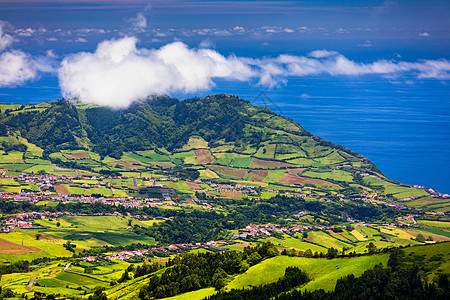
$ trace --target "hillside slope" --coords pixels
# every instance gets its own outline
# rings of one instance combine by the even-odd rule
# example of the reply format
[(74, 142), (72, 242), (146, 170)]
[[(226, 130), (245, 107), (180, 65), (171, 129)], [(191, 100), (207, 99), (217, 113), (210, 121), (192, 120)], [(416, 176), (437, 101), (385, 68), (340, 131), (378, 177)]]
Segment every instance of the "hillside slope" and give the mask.
[[(134, 104), (126, 110), (117, 110), (61, 100), (35, 105), (1, 105), (0, 124), (0, 139), (5, 152), (17, 150), (25, 152), (20, 162), (27, 164), (36, 163), (33, 159), (43, 159), (54, 164), (70, 168), (102, 173), (136, 170), (142, 171), (181, 166), (197, 169), (202, 178), (219, 178), (264, 184), (299, 185), (317, 185), (341, 188), (346, 186), (367, 187), (400, 197), (422, 195), (423, 191), (412, 191), (409, 186), (390, 181), (366, 158), (344, 147), (332, 143), (311, 134), (299, 124), (285, 117), (278, 115), (266, 108), (255, 106), (235, 96), (221, 94), (207, 97), (182, 100), (166, 97), (158, 97)], [(47, 168), (28, 166), (22, 170), (51, 170)], [(30, 153), (31, 149), (42, 149), (43, 153), (36, 152)], [(12, 153), (3, 153), (5, 159)]]

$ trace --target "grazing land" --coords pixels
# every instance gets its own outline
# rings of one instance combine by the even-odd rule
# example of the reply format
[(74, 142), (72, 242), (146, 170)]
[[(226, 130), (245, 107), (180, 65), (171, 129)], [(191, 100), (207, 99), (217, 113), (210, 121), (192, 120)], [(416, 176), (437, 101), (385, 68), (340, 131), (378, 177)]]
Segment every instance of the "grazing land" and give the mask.
[(21, 254), (37, 252), (43, 251), (42, 250), (37, 248), (26, 246), (25, 246), (18, 244), (2, 239), (0, 239), (0, 254)]
[[(102, 291), (110, 299), (166, 298), (171, 299), (200, 299), (234, 289), (249, 289), (262, 285), (272, 286), (284, 277), (289, 267), (297, 267), (308, 276), (307, 282), (293, 288), (292, 292), (324, 290), (332, 293), (339, 278), (352, 274), (359, 278), (367, 270), (387, 268), (390, 257), (400, 262), (400, 267), (417, 266), (420, 278), (439, 289), (449, 274), (450, 210), (449, 197), (430, 188), (399, 183), (388, 178), (366, 158), (348, 149), (312, 135), (295, 122), (231, 95), (215, 95), (210, 97), (181, 100), (164, 97), (155, 97), (124, 110), (114, 110), (62, 100), (40, 105), (0, 105), (0, 269), (2, 290), (10, 289), (15, 296), (32, 298), (41, 294), (84, 299)], [(198, 267), (209, 259), (208, 265)]]

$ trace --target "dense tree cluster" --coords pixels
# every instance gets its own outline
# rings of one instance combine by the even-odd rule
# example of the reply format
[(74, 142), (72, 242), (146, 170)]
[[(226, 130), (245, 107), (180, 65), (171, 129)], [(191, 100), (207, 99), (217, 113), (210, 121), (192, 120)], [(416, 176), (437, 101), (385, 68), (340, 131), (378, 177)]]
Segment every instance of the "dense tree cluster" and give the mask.
[(194, 254), (190, 253), (183, 254), (172, 259), (167, 262), (165, 271), (160, 275), (156, 274), (149, 277), (149, 281), (147, 285), (140, 290), (139, 297), (141, 299), (163, 298), (173, 296), (182, 293), (212, 286), (219, 290), (225, 286), (225, 280), (227, 276), (241, 273), (246, 271), (250, 263), (255, 264), (265, 258), (271, 257), (278, 254), (276, 247), (270, 243), (265, 243), (252, 248), (250, 247), (245, 248), (244, 252), (226, 252), (210, 253), (212, 252)]
[(27, 146), (23, 144), (15, 144), (9, 143), (5, 141), (3, 141), (1, 145), (2, 149), (6, 152), (13, 151), (25, 152), (27, 150)]
[(242, 138), (245, 125), (245, 117), (242, 112), (248, 103), (237, 97), (222, 94), (208, 97), (202, 99), (198, 98), (183, 100), (166, 97), (158, 97), (134, 104), (125, 110), (116, 110), (104, 107), (76, 107), (68, 101), (63, 100), (53, 101), (49, 107), (41, 112), (35, 111), (24, 111), (17, 114), (0, 114), (1, 134), (5, 135), (9, 127), (20, 131), (23, 136), (33, 143), (45, 149), (49, 153), (64, 149), (78, 149), (82, 146), (78, 144), (77, 139), (87, 137), (93, 144), (93, 150), (104, 156), (120, 158), (124, 151), (146, 150), (158, 147), (163, 147), (169, 150), (182, 147), (192, 135), (200, 135), (207, 141), (212, 143), (221, 139), (235, 142)]
[(15, 295), (13, 291), (9, 288), (8, 287), (2, 288), (0, 285), (0, 300), (13, 298)]
[[(161, 147), (170, 151), (182, 148), (193, 135), (200, 136), (213, 146), (219, 141), (233, 142), (238, 146), (242, 144), (260, 144), (271, 139), (271, 134), (261, 129), (267, 126), (267, 120), (277, 115), (266, 108), (257, 108), (236, 96), (221, 94), (206, 97), (181, 100), (162, 96), (153, 98), (133, 104), (128, 109), (118, 110), (102, 107), (96, 107), (76, 106), (65, 100), (53, 101), (49, 107), (43, 110), (24, 110), (14, 114), (0, 113), (0, 134), (4, 135), (10, 129), (18, 131), (31, 142), (43, 148), (48, 154), (62, 149), (77, 149), (86, 147), (84, 142), (89, 141), (95, 151), (103, 157), (108, 156), (120, 158), (125, 151), (132, 151), (154, 149)], [(295, 130), (283, 127), (275, 122), (271, 122), (270, 127), (274, 129), (280, 129), (297, 135), (314, 139), (313, 143), (327, 147), (339, 148), (350, 156), (360, 156), (341, 146), (337, 146), (318, 137), (314, 137), (299, 125), (294, 123)], [(296, 142), (284, 136), (283, 141), (300, 146), (302, 138)], [(269, 118), (252, 118), (251, 115), (257, 112), (262, 112)], [(278, 152), (287, 153), (281, 145)], [(293, 121), (281, 116), (276, 116), (289, 122)]]
[(134, 277), (136, 278), (139, 277), (156, 272), (157, 271), (162, 268), (162, 265), (156, 262), (152, 263), (146, 264), (141, 265), (143, 266), (138, 266), (135, 271), (134, 273)]
[(224, 215), (213, 212), (209, 212), (193, 211), (192, 213), (188, 214), (181, 213), (176, 215), (174, 219), (164, 221), (163, 223), (157, 224), (151, 227), (143, 227), (135, 226), (134, 229), (137, 234), (146, 234), (153, 237), (159, 242), (166, 244), (174, 243), (178, 244), (183, 243), (187, 243), (206, 242), (212, 240), (217, 240), (223, 238), (227, 235), (226, 229), (230, 229), (233, 225), (228, 223), (229, 218)]
[(29, 261), (25, 261), (24, 260), (20, 261), (14, 262), (10, 264), (0, 264), (0, 275), (2, 274), (21, 273), (26, 273), (30, 271), (30, 265)]
[(51, 106), (42, 112), (34, 111), (20, 113), (13, 115), (3, 115), (0, 120), (4, 124), (9, 128), (20, 131), (22, 136), (29, 141), (50, 152), (54, 152), (63, 149), (75, 149), (80, 148), (75, 137), (79, 137), (83, 136), (81, 125), (78, 118), (78, 113), (76, 107), (64, 100), (52, 101)]

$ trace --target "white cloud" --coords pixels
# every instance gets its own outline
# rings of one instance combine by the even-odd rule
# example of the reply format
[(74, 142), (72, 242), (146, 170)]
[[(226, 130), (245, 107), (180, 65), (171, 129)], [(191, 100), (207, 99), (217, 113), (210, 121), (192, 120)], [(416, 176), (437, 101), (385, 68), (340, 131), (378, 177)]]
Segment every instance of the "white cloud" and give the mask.
[(181, 42), (175, 42), (158, 49), (136, 49), (136, 38), (128, 37), (117, 40), (111, 40), (100, 43), (94, 53), (82, 52), (66, 57), (62, 62), (58, 74), (61, 88), (64, 97), (75, 97), (86, 102), (117, 108), (127, 107), (133, 102), (147, 97), (153, 94), (164, 94), (174, 92), (194, 92), (207, 89), (214, 85), (212, 78), (228, 78), (238, 80), (247, 80), (254, 75), (252, 69), (234, 56), (225, 57), (210, 49), (191, 49)]
[(267, 58), (263, 60), (246, 60), (250, 65), (260, 69), (260, 84), (270, 86), (276, 86), (280, 81), (284, 82), (285, 78), (292, 76), (300, 77), (319, 74), (328, 74), (334, 76), (359, 76), (371, 74), (375, 74), (392, 77), (399, 76), (404, 73), (413, 73), (417, 78), (450, 80), (450, 61), (445, 59), (437, 60), (423, 60), (416, 62), (400, 62), (385, 60), (380, 60), (370, 63), (358, 63), (347, 58), (338, 52), (325, 50), (317, 50), (312, 52), (307, 56), (280, 55), (278, 58)]
[(214, 43), (209, 39), (204, 39), (206, 40), (202, 40), (199, 45), (199, 48), (215, 48)]
[(138, 29), (145, 29), (147, 26), (147, 22), (146, 18), (143, 13), (138, 13), (134, 18), (130, 18), (129, 21), (130, 23), (131, 21), (132, 26)]
[(110, 40), (100, 43), (94, 53), (82, 52), (68, 56), (62, 61), (58, 74), (63, 97), (76, 98), (86, 102), (117, 108), (127, 107), (133, 102), (155, 94), (170, 94), (175, 92), (190, 93), (212, 88), (215, 78), (246, 81), (258, 80), (258, 84), (273, 87), (285, 84), (289, 77), (299, 77), (322, 74), (328, 74), (332, 76), (360, 76), (370, 74), (376, 74), (392, 78), (406, 73), (413, 74), (418, 78), (439, 79), (446, 80), (450, 79), (450, 60), (425, 60), (414, 62), (400, 62), (389, 60), (379, 60), (367, 63), (356, 62), (337, 52), (323, 49), (310, 52), (307, 56), (283, 55), (273, 58), (258, 59), (232, 56), (226, 57), (211, 49), (211, 45), (204, 41), (199, 49), (192, 49), (181, 42), (170, 43), (159, 49), (140, 49), (136, 47), (137, 39), (133, 37), (126, 37), (118, 40)]
[[(17, 36), (26, 37), (30, 36), (37, 32), (36, 30), (30, 28), (24, 29), (15, 29), (8, 23), (0, 20), (0, 87), (10, 87), (23, 84), (27, 81), (37, 78), (40, 72), (54, 72), (55, 58), (53, 51), (49, 51), (44, 55), (31, 57), (32, 56), (20, 50), (14, 49), (8, 49), (15, 40), (10, 34), (5, 33), (5, 27), (9, 32), (14, 32)], [(38, 32), (43, 32), (44, 29), (40, 28)]]
[(349, 33), (349, 31), (348, 30), (343, 28), (340, 28), (335, 31), (340, 34)]
[(79, 42), (84, 43), (88, 41), (84, 38), (80, 37), (79, 37), (75, 39), (75, 42)]
[(47, 50), (46, 53), (47, 57), (52, 58), (56, 58), (58, 57), (51, 48), (50, 50)]
[(215, 30), (214, 33), (217, 36), (231, 36), (231, 33), (227, 30)]
[(6, 22), (0, 21), (0, 52), (4, 50), (4, 49), (8, 47), (13, 43), (14, 39), (12, 36), (4, 32), (4, 28), (7, 24)]
[(33, 79), (37, 76), (37, 69), (34, 62), (30, 57), (30, 56), (21, 51), (17, 50), (10, 50), (12, 51), (5, 52), (0, 55), (0, 87), (7, 86), (12, 86), (24, 83), (26, 81)]
[[(7, 27), (13, 31), (14, 31), (8, 23), (0, 20), (0, 87), (19, 85), (29, 80), (36, 78), (39, 67), (35, 60), (32, 59), (31, 56), (19, 50), (13, 50), (15, 49), (4, 51), (14, 42), (14, 38), (10, 35), (4, 32), (5, 27)], [(33, 29), (22, 30), (25, 32), (34, 33)]]
[(80, 28), (80, 29), (73, 30), (77, 32), (80, 34), (85, 34), (83, 35), (92, 34), (103, 34), (107, 32), (104, 29), (100, 28)]
[(427, 32), (421, 32), (423, 33), (418, 33), (419, 36), (424, 37), (428, 37), (431, 35)]
[(157, 37), (165, 37), (168, 35), (164, 33), (160, 31), (159, 30), (159, 29), (155, 31), (154, 32), (154, 36)]
[(25, 29), (16, 29), (15, 32), (18, 36), (25, 37), (31, 37), (35, 32), (36, 34), (36, 30), (35, 30), (31, 28), (27, 28)]
[(316, 50), (309, 53), (308, 56), (316, 58), (323, 58), (333, 56), (338, 54), (338, 52), (334, 51), (329, 51), (324, 49), (322, 50)]

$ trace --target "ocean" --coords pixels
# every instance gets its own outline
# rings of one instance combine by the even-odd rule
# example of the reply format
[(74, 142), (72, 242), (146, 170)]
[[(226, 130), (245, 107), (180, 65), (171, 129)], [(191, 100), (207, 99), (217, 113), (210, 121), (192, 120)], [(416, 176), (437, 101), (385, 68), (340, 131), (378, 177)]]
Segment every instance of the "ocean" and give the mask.
[(415, 82), (390, 80), (376, 76), (366, 76), (358, 78), (338, 78), (321, 76), (320, 78), (288, 78), (287, 85), (271, 89), (264, 89), (246, 84), (231, 83), (229, 88), (223, 88), (224, 83), (220, 84), (220, 88), (212, 92), (224, 92), (232, 90), (243, 99), (248, 100), (257, 105), (268, 106), (275, 112), (293, 119), (310, 132), (334, 143), (342, 145), (368, 158), (389, 178), (408, 184), (426, 186), (444, 193), (450, 193), (450, 88), (447, 83), (434, 80)]

